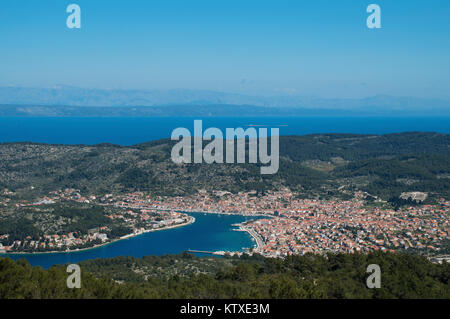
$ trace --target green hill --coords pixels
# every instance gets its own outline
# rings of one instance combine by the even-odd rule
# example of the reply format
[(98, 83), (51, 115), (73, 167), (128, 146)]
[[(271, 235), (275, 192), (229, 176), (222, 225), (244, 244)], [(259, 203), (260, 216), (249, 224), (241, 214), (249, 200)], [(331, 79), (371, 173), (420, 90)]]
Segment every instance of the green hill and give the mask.
[(7, 187), (26, 197), (62, 188), (73, 187), (89, 193), (99, 194), (137, 190), (146, 191), (161, 195), (180, 195), (196, 193), (198, 189), (225, 190), (233, 192), (254, 190), (275, 189), (286, 186), (297, 192), (313, 196), (342, 195), (342, 190), (363, 190), (386, 199), (388, 195), (411, 191), (421, 191), (448, 198), (450, 190), (450, 135), (433, 133), (405, 133), (384, 135), (326, 134), (280, 137), (280, 168), (277, 174), (261, 176), (258, 164), (213, 164), (191, 164), (177, 165), (171, 161), (170, 156), (173, 141), (161, 140), (128, 147), (106, 144), (93, 146), (79, 145), (51, 145), (28, 143), (12, 143), (0, 144), (0, 187)]
[[(395, 298), (450, 298), (450, 264), (433, 264), (424, 257), (402, 254), (371, 253), (367, 255), (361, 254), (343, 254), (322, 256), (318, 255), (292, 256), (285, 259), (266, 259), (259, 256), (222, 259), (215, 258), (207, 259), (199, 258), (186, 254), (176, 256), (148, 257), (141, 259), (120, 257), (111, 259), (102, 259), (80, 263), (82, 271), (81, 289), (70, 289), (66, 287), (67, 274), (64, 266), (55, 266), (46, 271), (38, 267), (32, 267), (25, 261), (14, 262), (9, 259), (0, 258), (0, 299), (9, 298), (43, 298), (47, 299), (60, 298), (187, 298), (191, 299), (212, 298)], [(367, 274), (366, 269), (369, 264), (378, 264), (381, 269), (381, 289), (368, 289), (366, 285)], [(186, 268), (194, 271), (187, 272)]]

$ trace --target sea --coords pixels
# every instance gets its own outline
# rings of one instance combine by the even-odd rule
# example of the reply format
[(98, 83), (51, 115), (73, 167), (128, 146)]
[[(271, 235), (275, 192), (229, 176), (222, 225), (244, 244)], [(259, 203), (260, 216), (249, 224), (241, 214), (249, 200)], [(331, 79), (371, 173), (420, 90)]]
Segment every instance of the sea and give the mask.
[(246, 128), (250, 126), (272, 128), (279, 128), (279, 135), (300, 135), (320, 133), (347, 133), (370, 134), (383, 134), (418, 131), (427, 132), (450, 133), (450, 117), (441, 117), (217, 117), (194, 118), (186, 117), (129, 118), (67, 118), (21, 117), (0, 117), (0, 142), (33, 142), (57, 144), (89, 144), (110, 143), (122, 145), (132, 145), (165, 138), (170, 138), (173, 130), (180, 127), (187, 128), (194, 135), (193, 125), (196, 119), (203, 121), (203, 130), (212, 127), (220, 128), (224, 133), (226, 128)]
[[(225, 132), (225, 128), (268, 127), (266, 128), (278, 127), (280, 135), (300, 135), (322, 133), (384, 134), (419, 131), (450, 134), (450, 117), (294, 117), (241, 117), (199, 118), (183, 117), (133, 118), (82, 118), (0, 117), (0, 143), (11, 142), (30, 142), (60, 144), (77, 144), (92, 145), (102, 143), (109, 143), (127, 146), (170, 137), (173, 130), (179, 127), (187, 128), (193, 133), (194, 120), (203, 120), (203, 128), (216, 127)], [(181, 253), (187, 250), (222, 251), (242, 251), (255, 245), (252, 237), (246, 232), (235, 231), (234, 224), (250, 219), (244, 216), (195, 213), (189, 213), (197, 219), (195, 223), (182, 227), (143, 234), (129, 239), (118, 241), (102, 247), (78, 252), (38, 254), (8, 255), (12, 259), (26, 258), (31, 265), (38, 265), (44, 268), (57, 264), (76, 263), (88, 259), (107, 258), (119, 256), (129, 256), (140, 257), (148, 255), (160, 255)]]

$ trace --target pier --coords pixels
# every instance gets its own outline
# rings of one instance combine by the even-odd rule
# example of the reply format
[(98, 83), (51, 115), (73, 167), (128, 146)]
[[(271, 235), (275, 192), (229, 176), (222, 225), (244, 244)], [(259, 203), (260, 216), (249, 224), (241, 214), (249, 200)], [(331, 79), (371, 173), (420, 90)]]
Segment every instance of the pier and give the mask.
[(222, 251), (215, 251), (217, 252), (210, 251), (196, 250), (192, 250), (190, 249), (186, 251), (189, 253), (199, 253), (206, 254), (217, 255), (221, 255), (221, 256), (225, 255), (226, 252)]

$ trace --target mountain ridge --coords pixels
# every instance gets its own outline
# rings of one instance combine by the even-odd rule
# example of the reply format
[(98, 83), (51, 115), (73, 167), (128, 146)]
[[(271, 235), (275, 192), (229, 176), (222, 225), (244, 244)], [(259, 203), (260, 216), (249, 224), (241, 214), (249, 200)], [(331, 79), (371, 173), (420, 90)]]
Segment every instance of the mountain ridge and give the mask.
[[(312, 197), (343, 196), (341, 185), (350, 192), (358, 189), (386, 199), (404, 192), (420, 191), (449, 198), (450, 169), (448, 165), (450, 156), (450, 134), (412, 132), (411, 133), (378, 135), (338, 134), (321, 134), (280, 137), (280, 169), (276, 175), (261, 177), (258, 164), (175, 164), (170, 160), (171, 149), (175, 142), (167, 139), (129, 146), (121, 146), (105, 144), (95, 145), (56, 145), (32, 143), (0, 143), (0, 188), (14, 189), (26, 196), (31, 196), (33, 192), (44, 193), (58, 189), (71, 188), (84, 189), (90, 193), (101, 194), (134, 190), (145, 191), (166, 196), (193, 194), (201, 189), (237, 192), (257, 190), (261, 191), (286, 187)], [(35, 191), (29, 191), (32, 185)]]
[(397, 97), (386, 95), (379, 95), (363, 98), (325, 98), (290, 95), (270, 96), (254, 96), (241, 94), (203, 90), (172, 89), (168, 90), (129, 90), (107, 89), (90, 89), (62, 86), (50, 88), (0, 87), (0, 105), (12, 107), (43, 108), (66, 108), (85, 107), (90, 109), (111, 107), (120, 108), (136, 108), (153, 107), (163, 110), (178, 106), (193, 107), (210, 107), (213, 111), (215, 106), (232, 106), (260, 108), (279, 108), (275, 111), (283, 110), (291, 113), (297, 110), (312, 112), (362, 112), (366, 113), (415, 112), (421, 112), (426, 114), (430, 112), (450, 114), (450, 101), (439, 99), (408, 97)]

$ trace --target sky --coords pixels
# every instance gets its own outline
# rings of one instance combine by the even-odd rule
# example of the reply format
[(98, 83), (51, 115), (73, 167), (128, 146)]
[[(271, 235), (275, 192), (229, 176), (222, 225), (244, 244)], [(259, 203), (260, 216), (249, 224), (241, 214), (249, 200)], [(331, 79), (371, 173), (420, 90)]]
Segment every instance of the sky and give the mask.
[[(330, 98), (358, 98), (382, 94), (450, 99), (450, 0), (369, 0), (291, 0), (71, 0), (2, 0), (0, 6), (0, 86), (50, 87), (62, 85), (90, 88), (131, 89), (171, 89), (178, 88), (232, 92), (253, 95), (294, 95)], [(366, 27), (367, 5), (377, 3), (381, 9), (382, 29), (370, 29)], [(81, 29), (68, 29), (66, 8), (71, 2), (81, 6)]]

